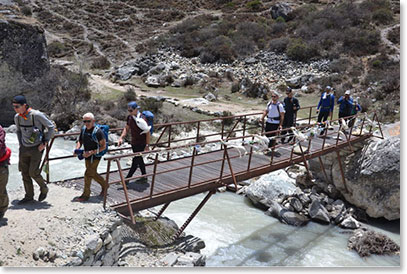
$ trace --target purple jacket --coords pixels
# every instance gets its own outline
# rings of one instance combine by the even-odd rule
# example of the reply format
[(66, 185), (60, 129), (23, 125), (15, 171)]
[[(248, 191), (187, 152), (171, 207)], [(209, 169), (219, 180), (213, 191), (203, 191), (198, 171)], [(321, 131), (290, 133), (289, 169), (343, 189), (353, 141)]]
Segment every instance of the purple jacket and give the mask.
[[(6, 134), (4, 130), (1, 126), (0, 124), (0, 159), (5, 156), (6, 152), (5, 137)], [(2, 163), (1, 161), (0, 164)]]

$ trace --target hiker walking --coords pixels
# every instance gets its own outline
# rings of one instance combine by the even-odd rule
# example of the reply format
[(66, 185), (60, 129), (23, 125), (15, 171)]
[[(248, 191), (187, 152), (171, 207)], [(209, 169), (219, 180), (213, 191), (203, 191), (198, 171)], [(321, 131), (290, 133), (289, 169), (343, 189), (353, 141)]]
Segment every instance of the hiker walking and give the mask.
[[(341, 118), (350, 116), (353, 106), (353, 97), (352, 99), (350, 95), (351, 91), (350, 90), (346, 90), (344, 96), (342, 96), (338, 99), (337, 103), (339, 104), (339, 111), (338, 118)], [(347, 120), (349, 119), (344, 119)]]
[[(118, 143), (119, 147), (123, 142), (123, 139), (129, 131), (131, 134), (131, 142), (132, 150), (134, 153), (138, 152), (149, 151), (150, 135), (150, 131), (143, 128), (139, 128), (143, 125), (147, 125), (143, 121), (147, 122), (145, 118), (141, 115), (140, 108), (136, 102), (132, 101), (127, 106), (129, 114), (127, 118), (127, 123), (119, 139)], [(146, 170), (144, 161), (142, 155), (133, 157), (132, 162), (131, 168), (125, 178), (131, 178), (139, 166), (142, 175), (146, 175)], [(142, 177), (137, 181), (143, 183), (147, 182), (147, 177)], [(142, 119), (144, 120), (137, 120)]]
[[(287, 86), (286, 93), (287, 97), (283, 99), (283, 103), (285, 111), (283, 122), (283, 128), (286, 129), (295, 126), (297, 112), (300, 108), (299, 102), (297, 98), (293, 97), (293, 93), (291, 88)], [(290, 136), (287, 141), (288, 142), (290, 142), (293, 138), (293, 133), (291, 130), (287, 130), (282, 132), (283, 135), (289, 134)], [(282, 143), (284, 143), (285, 141), (285, 137), (282, 138)]]
[[(279, 96), (277, 92), (273, 92), (271, 97), (272, 99), (267, 105), (266, 111), (265, 109), (262, 116), (262, 121), (264, 121), (264, 119), (267, 115), (267, 119), (265, 128), (265, 132), (275, 131), (275, 130), (282, 129), (285, 111), (282, 103), (278, 101)], [(269, 143), (268, 148), (273, 147), (276, 143), (277, 142), (273, 139), (269, 141)], [(276, 135), (276, 133), (272, 133), (268, 133), (265, 135), (269, 138), (270, 138)]]
[(101, 152), (105, 151), (107, 145), (107, 141), (104, 133), (101, 128), (95, 126), (95, 119), (93, 113), (87, 113), (83, 115), (83, 120), (84, 126), (82, 129), (78, 140), (76, 146), (75, 154), (78, 155), (80, 149), (82, 145), (84, 146), (83, 153), (80, 154), (85, 158), (85, 162), (86, 170), (84, 176), (84, 189), (82, 195), (76, 198), (75, 197), (75, 201), (81, 202), (86, 201), (89, 199), (91, 192), (90, 188), (92, 179), (96, 181), (100, 185), (102, 190), (98, 196), (104, 196), (109, 186), (103, 177), (97, 173), (97, 168), (102, 157)]
[(335, 98), (333, 94), (331, 94), (332, 88), (328, 85), (325, 90), (322, 94), (319, 101), (316, 112), (319, 113), (318, 118), (318, 123), (323, 122), (327, 120), (329, 116), (331, 116), (333, 111), (335, 102)]
[(17, 127), (17, 135), (20, 147), (19, 152), (19, 170), (22, 174), (25, 191), (25, 197), (17, 203), (22, 204), (32, 201), (34, 196), (34, 190), (32, 180), (33, 178), (40, 187), (40, 194), (37, 201), (43, 201), (47, 196), (48, 188), (42, 176), (41, 175), (40, 164), (43, 152), (48, 142), (52, 137), (55, 127), (51, 120), (48, 119), (46, 115), (39, 111), (31, 108), (28, 106), (26, 99), (22, 94), (14, 97), (12, 104), (16, 114), (14, 118), (14, 121)]
[(4, 215), (8, 208), (9, 200), (7, 192), (6, 186), (8, 182), (9, 170), (8, 171), (9, 160), (11, 155), (11, 151), (10, 148), (6, 147), (5, 142), (5, 136), (6, 134), (4, 130), (0, 124), (0, 221), (4, 216)]
[[(359, 112), (362, 111), (362, 108), (359, 103), (358, 105), (358, 100), (354, 98), (353, 103), (351, 110), (350, 115), (355, 115)], [(349, 119), (348, 125), (350, 128), (354, 125), (356, 117), (353, 117)]]

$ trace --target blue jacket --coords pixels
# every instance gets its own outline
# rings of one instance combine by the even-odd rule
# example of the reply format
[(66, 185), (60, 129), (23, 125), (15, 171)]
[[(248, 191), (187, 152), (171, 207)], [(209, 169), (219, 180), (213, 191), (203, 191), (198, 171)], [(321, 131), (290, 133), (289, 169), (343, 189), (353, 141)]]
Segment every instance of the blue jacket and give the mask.
[(354, 115), (358, 112), (363, 110), (362, 109), (360, 105), (360, 104), (357, 103), (352, 106), (350, 115)]
[(348, 115), (351, 115), (351, 111), (353, 107), (353, 98), (350, 97), (349, 100), (345, 100), (345, 98), (346, 97), (342, 96), (338, 99), (337, 103), (341, 106), (339, 106), (339, 111), (340, 113), (344, 113)]
[(332, 112), (334, 108), (335, 102), (335, 98), (333, 94), (328, 94), (330, 95), (325, 97), (327, 98), (323, 99), (323, 98), (326, 92), (324, 92), (321, 96), (320, 100), (318, 104), (317, 109), (319, 109), (323, 112), (329, 111)]

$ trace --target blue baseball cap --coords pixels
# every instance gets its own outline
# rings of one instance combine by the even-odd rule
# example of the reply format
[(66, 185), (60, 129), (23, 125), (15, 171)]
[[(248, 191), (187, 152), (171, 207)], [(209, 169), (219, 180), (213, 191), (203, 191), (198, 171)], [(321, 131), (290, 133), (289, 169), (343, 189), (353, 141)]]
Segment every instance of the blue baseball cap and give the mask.
[(138, 109), (141, 107), (134, 101), (132, 101), (128, 103), (128, 107), (132, 108), (133, 109)]

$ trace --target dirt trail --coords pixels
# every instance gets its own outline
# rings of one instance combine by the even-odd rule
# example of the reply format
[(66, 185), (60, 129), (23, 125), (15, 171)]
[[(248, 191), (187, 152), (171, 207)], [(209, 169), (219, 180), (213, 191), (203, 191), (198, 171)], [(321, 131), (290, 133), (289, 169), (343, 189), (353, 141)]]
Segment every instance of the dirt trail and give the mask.
[(382, 28), (380, 33), (382, 42), (388, 47), (394, 50), (395, 52), (396, 53), (387, 55), (395, 62), (399, 62), (400, 60), (400, 48), (389, 40), (388, 39), (387, 37), (389, 32), (393, 29), (401, 26), (399, 25), (401, 24), (398, 24), (394, 25), (383, 29)]
[(168, 92), (162, 89), (146, 90), (134, 85), (121, 85), (111, 82), (110, 80), (98, 75), (91, 74), (89, 78), (89, 82), (91, 90), (96, 93), (101, 94), (105, 94), (109, 92), (113, 89), (119, 91), (124, 92), (130, 87), (132, 87), (137, 95), (138, 96), (161, 96), (170, 98), (178, 100), (182, 104), (197, 107), (203, 110), (215, 112), (220, 111), (228, 110), (235, 114), (239, 114), (244, 113), (261, 111), (264, 109), (264, 105), (253, 105), (249, 107), (246, 104), (245, 106), (234, 103), (214, 102), (210, 102), (206, 105), (198, 105), (193, 102), (189, 101), (184, 101), (184, 98), (168, 94)]

